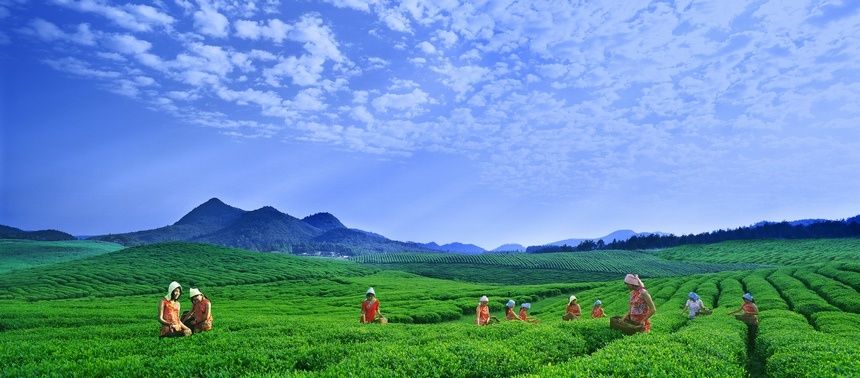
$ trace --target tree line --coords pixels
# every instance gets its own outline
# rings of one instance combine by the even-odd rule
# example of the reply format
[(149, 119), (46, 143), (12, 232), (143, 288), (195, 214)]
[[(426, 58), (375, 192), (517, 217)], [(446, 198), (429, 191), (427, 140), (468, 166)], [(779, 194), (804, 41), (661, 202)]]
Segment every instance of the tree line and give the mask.
[(853, 218), (848, 221), (822, 221), (806, 225), (798, 224), (794, 225), (789, 222), (764, 223), (759, 225), (677, 236), (673, 234), (665, 235), (652, 234), (647, 236), (634, 236), (627, 240), (614, 240), (608, 244), (601, 240), (594, 241), (587, 240), (576, 246), (563, 245), (559, 246), (548, 245), (542, 246), (529, 246), (525, 252), (532, 253), (577, 252), (597, 250), (626, 250), (659, 249), (691, 244), (710, 244), (733, 240), (782, 239), (808, 239), (860, 237), (860, 221)]

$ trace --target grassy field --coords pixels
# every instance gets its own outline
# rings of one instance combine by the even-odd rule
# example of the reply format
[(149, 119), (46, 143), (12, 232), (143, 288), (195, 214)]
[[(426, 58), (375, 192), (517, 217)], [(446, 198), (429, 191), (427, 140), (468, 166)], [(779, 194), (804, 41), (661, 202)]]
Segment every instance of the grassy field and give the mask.
[(477, 282), (489, 282), (515, 284), (529, 284), (555, 282), (577, 282), (604, 281), (636, 270), (641, 277), (661, 277), (757, 268), (765, 266), (760, 264), (742, 264), (727, 262), (713, 263), (669, 260), (650, 253), (631, 251), (610, 250), (566, 253), (529, 254), (521, 253), (497, 253), (474, 255), (468, 255), (445, 253), (422, 253), (376, 254), (356, 256), (350, 260), (377, 268), (404, 271), (430, 277)]
[(847, 239), (782, 240), (731, 241), (707, 245), (689, 245), (665, 249), (654, 254), (664, 259), (695, 262), (718, 263), (746, 263), (793, 266), (836, 261), (856, 261), (860, 255), (860, 239)]
[(13, 270), (64, 262), (99, 255), (125, 248), (118, 244), (106, 242), (78, 240), (74, 241), (39, 241), (8, 239), (1, 239), (0, 244), (0, 274)]
[[(620, 376), (819, 377), (860, 375), (860, 343), (858, 339), (858, 266), (834, 245), (838, 258), (773, 268), (684, 275), (647, 279), (646, 284), (658, 308), (651, 334), (626, 337), (608, 328), (608, 319), (560, 321), (568, 295), (577, 294), (586, 314), (595, 298), (603, 300), (608, 317), (626, 311), (628, 295), (619, 275), (614, 281), (592, 283), (560, 282), (518, 286), (488, 282), (468, 282), (437, 279), (352, 262), (259, 253), (195, 244), (171, 243), (122, 250), (78, 260), (0, 273), (0, 376), (135, 376), (168, 373), (179, 376), (440, 376), (463, 377), (516, 376)], [(183, 339), (158, 339), (157, 303), (171, 280), (200, 287), (212, 300), (215, 330)], [(537, 324), (507, 322), (486, 327), (474, 327), (474, 310), (478, 296), (488, 294), (493, 315), (501, 317), (502, 304), (509, 298), (533, 303), (531, 314), (541, 321)], [(359, 304), (368, 285), (377, 288), (383, 313), (393, 321), (387, 325), (358, 325)], [(744, 291), (752, 291), (762, 312), (759, 333), (750, 335), (745, 325), (726, 314), (740, 306)], [(689, 291), (697, 291), (707, 305), (716, 309), (714, 315), (689, 320), (681, 309)], [(191, 306), (187, 297), (182, 297), (183, 310)], [(755, 247), (746, 245), (743, 253), (755, 253)]]

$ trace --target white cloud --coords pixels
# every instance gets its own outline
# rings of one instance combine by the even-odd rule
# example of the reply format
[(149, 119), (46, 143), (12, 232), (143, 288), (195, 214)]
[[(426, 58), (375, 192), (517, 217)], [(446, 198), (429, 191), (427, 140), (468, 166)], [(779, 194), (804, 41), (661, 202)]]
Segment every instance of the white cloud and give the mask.
[(266, 83), (273, 86), (281, 86), (281, 77), (288, 76), (292, 78), (293, 84), (304, 86), (315, 85), (320, 80), (324, 67), (325, 59), (309, 55), (304, 55), (300, 57), (287, 57), (271, 68), (264, 69), (263, 73)]
[(327, 2), (337, 7), (342, 8), (349, 8), (358, 10), (366, 12), (370, 12), (370, 6), (380, 3), (378, 0), (324, 0)]
[(379, 112), (385, 113), (391, 110), (396, 111), (398, 115), (411, 118), (425, 112), (424, 106), (433, 102), (428, 94), (419, 88), (415, 88), (411, 92), (401, 94), (387, 93), (376, 98), (372, 102), (373, 107)]
[(71, 73), (79, 76), (103, 79), (111, 79), (123, 76), (119, 73), (120, 72), (96, 69), (92, 68), (88, 63), (75, 58), (68, 57), (54, 60), (49, 59), (42, 61), (56, 70)]
[(456, 33), (444, 30), (440, 30), (436, 32), (438, 38), (446, 48), (449, 48), (456, 44), (458, 40)]
[(148, 5), (133, 5), (129, 4), (121, 7), (109, 5), (95, 0), (52, 0), (57, 4), (82, 12), (93, 13), (98, 14), (110, 20), (114, 23), (124, 28), (138, 32), (149, 31), (158, 26), (164, 27), (172, 25), (175, 20), (170, 16)]
[(54, 24), (43, 19), (39, 18), (33, 20), (25, 28), (19, 29), (22, 33), (38, 37), (44, 41), (51, 42), (57, 40), (67, 41), (83, 45), (92, 46), (96, 44), (96, 37), (88, 24), (79, 24), (75, 33), (66, 33)]
[(393, 9), (389, 9), (385, 8), (380, 13), (380, 17), (383, 22), (391, 29), (395, 31), (406, 33), (412, 33), (412, 32), (409, 20), (401, 13)]
[(150, 42), (138, 39), (132, 35), (124, 34), (119, 35), (113, 35), (106, 40), (106, 44), (115, 51), (129, 55), (141, 54), (146, 52), (153, 46)]
[(227, 37), (228, 34), (229, 22), (227, 18), (209, 5), (204, 3), (199, 10), (194, 13), (194, 25), (198, 32), (207, 35), (220, 38)]
[(466, 93), (472, 90), (475, 85), (487, 79), (490, 72), (490, 70), (484, 67), (475, 65), (461, 66), (457, 67), (447, 63), (445, 65), (433, 68), (434, 71), (444, 75), (442, 82), (454, 90), (457, 94), (457, 99), (463, 99)]
[(370, 124), (374, 122), (374, 116), (369, 112), (365, 106), (357, 106), (352, 108), (351, 113), (353, 118), (366, 124)]
[(239, 20), (234, 23), (236, 31), (236, 35), (241, 38), (256, 40), (261, 39), (269, 39), (279, 44), (286, 40), (288, 34), (293, 27), (285, 23), (278, 19), (270, 19), (265, 23), (246, 20)]
[(417, 47), (424, 53), (430, 55), (435, 54), (437, 51), (435, 47), (430, 43), (426, 41), (422, 41), (424, 42), (419, 43)]
[(367, 63), (366, 67), (368, 70), (381, 69), (386, 67), (390, 65), (389, 61), (379, 57), (368, 57), (367, 59)]

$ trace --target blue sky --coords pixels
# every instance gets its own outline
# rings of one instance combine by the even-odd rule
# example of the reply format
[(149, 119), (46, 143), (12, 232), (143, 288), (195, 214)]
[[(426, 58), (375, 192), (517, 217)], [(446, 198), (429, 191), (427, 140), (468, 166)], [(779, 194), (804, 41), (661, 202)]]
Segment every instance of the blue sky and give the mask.
[(538, 244), (573, 237), (598, 237), (619, 228), (684, 233), (747, 225), (763, 219), (840, 218), (860, 214), (860, 1), (753, 1), (495, 2), (346, 0), (284, 2), (275, 0), (253, 2), (176, 0), (141, 3), (60, 0), (48, 1), (0, 0), (0, 88), (0, 222), (27, 229), (56, 228), (76, 234), (122, 232), (166, 225), (213, 195), (246, 210), (270, 204), (297, 217), (320, 211), (332, 212), (348, 225), (402, 240), (475, 243), (489, 249), (504, 243)]

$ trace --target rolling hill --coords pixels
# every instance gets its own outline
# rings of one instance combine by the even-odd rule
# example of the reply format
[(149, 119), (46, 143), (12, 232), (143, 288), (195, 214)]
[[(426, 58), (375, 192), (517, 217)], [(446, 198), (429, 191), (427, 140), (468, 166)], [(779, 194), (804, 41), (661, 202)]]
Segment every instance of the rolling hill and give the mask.
[(50, 241), (75, 240), (73, 235), (57, 230), (48, 230), (26, 231), (10, 226), (0, 225), (0, 239), (18, 239), (27, 240)]

